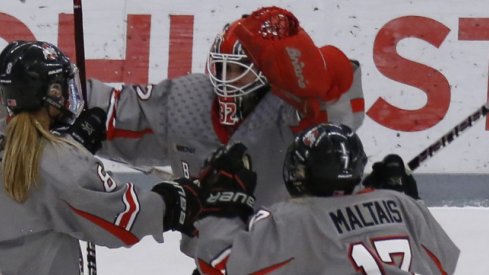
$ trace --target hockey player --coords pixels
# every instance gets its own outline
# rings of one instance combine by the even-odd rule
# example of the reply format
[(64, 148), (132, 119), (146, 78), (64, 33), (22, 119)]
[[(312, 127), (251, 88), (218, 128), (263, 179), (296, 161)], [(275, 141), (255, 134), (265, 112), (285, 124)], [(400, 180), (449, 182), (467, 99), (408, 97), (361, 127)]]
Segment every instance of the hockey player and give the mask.
[[(1, 149), (0, 232), (0, 275), (25, 274), (50, 275), (79, 274), (80, 240), (90, 241), (96, 244), (111, 247), (131, 246), (144, 236), (151, 235), (159, 242), (163, 241), (162, 233), (168, 229), (186, 232), (201, 209), (195, 191), (196, 185), (187, 180), (159, 183), (150, 190), (143, 190), (131, 183), (120, 183), (105, 171), (103, 164), (69, 135), (62, 136), (50, 131), (59, 122), (70, 124), (78, 117), (84, 105), (79, 92), (78, 72), (65, 55), (54, 46), (45, 42), (16, 41), (9, 44), (0, 55), (0, 88), (2, 101), (7, 107), (10, 115)], [(95, 139), (103, 137), (103, 110), (91, 109), (76, 121), (82, 124), (75, 132), (86, 138), (84, 145), (93, 150), (99, 142)]]
[[(214, 170), (209, 178), (200, 184), (210, 190), (203, 200), (204, 208), (211, 207), (214, 212), (195, 223), (200, 233), (195, 257), (202, 274), (418, 274), (453, 274), (458, 260), (459, 250), (424, 205), (400, 192), (389, 190), (366, 189), (353, 192), (362, 179), (366, 158), (360, 139), (345, 125), (321, 124), (298, 135), (286, 154), (283, 169), (285, 185), (292, 198), (259, 210), (252, 218), (248, 226), (240, 218), (251, 209), (245, 200), (215, 200), (222, 194), (232, 194), (232, 197), (252, 198), (255, 183), (252, 176), (241, 176), (251, 174), (249, 160), (242, 149), (238, 155), (233, 147), (212, 161)], [(225, 166), (219, 158), (227, 158)]]
[[(281, 161), (296, 132), (312, 124), (330, 121), (346, 124), (356, 130), (364, 120), (364, 105), (359, 62), (349, 60), (340, 50), (332, 46), (317, 48), (310, 37), (300, 26), (296, 17), (288, 11), (277, 7), (264, 7), (226, 26), (213, 43), (208, 59), (208, 74), (193, 74), (147, 86), (127, 85), (118, 90), (93, 79), (88, 85), (88, 105), (100, 107), (108, 112), (107, 131), (107, 140), (99, 152), (99, 156), (131, 164), (139, 168), (170, 165), (174, 177), (197, 177), (204, 159), (221, 145), (239, 141), (245, 144), (254, 160), (256, 171), (260, 176), (257, 186), (255, 206), (268, 205), (289, 197), (284, 187), (280, 184), (281, 172)], [(193, 244), (184, 236), (180, 249), (190, 257), (193, 253)], [(267, 26), (263, 31), (256, 27)]]
[[(103, 157), (122, 161), (138, 167), (145, 167), (170, 165), (175, 178), (197, 176), (204, 160), (219, 146), (239, 141), (245, 144), (256, 165), (256, 171), (260, 176), (257, 188), (256, 205), (270, 204), (288, 197), (286, 190), (279, 182), (281, 178), (281, 164), (275, 160), (283, 159), (288, 144), (292, 141), (295, 132), (310, 124), (329, 121), (341, 122), (355, 129), (361, 125), (364, 117), (360, 70), (358, 63), (350, 60), (339, 50), (331, 45), (318, 49), (291, 12), (275, 7), (266, 7), (225, 27), (215, 40), (208, 58), (208, 74), (193, 74), (147, 86), (127, 85), (118, 90), (92, 79), (88, 85), (88, 105), (100, 107), (108, 112), (107, 131), (107, 140), (98, 154)], [(268, 24), (270, 34), (277, 30), (281, 37), (263, 37), (255, 30), (250, 34), (256, 24)], [(258, 43), (264, 47), (245, 47), (240, 42), (241, 35), (249, 46)], [(269, 62), (282, 67), (256, 66), (265, 62)]]

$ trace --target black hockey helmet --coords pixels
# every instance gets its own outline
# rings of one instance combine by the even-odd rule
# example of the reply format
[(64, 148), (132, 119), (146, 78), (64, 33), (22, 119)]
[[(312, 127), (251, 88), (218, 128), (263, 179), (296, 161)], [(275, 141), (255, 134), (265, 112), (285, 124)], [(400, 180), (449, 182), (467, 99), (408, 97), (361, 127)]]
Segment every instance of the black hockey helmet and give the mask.
[(24, 111), (31, 111), (39, 109), (45, 104), (49, 104), (61, 110), (64, 115), (66, 122), (70, 122), (79, 115), (84, 105), (81, 94), (81, 87), (77, 68), (70, 62), (69, 58), (65, 55), (55, 46), (49, 43), (40, 41), (15, 41), (8, 44), (0, 54), (0, 89), (2, 101), (12, 115)]
[(336, 194), (347, 194), (351, 193), (356, 185), (360, 183), (367, 160), (362, 144), (358, 136), (347, 126), (327, 123), (315, 126), (299, 134), (287, 151), (284, 163), (283, 172), (284, 180), (289, 194), (294, 197), (305, 195), (324, 196), (330, 196)]

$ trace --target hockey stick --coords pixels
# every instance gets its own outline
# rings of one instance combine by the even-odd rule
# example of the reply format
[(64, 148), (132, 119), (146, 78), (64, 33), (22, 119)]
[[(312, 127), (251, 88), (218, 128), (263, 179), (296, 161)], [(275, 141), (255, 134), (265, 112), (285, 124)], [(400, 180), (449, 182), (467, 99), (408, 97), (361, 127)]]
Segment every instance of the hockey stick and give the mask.
[[(85, 57), (84, 44), (83, 15), (82, 0), (73, 0), (74, 22), (75, 43), (76, 57), (76, 61), (79, 72), (80, 79), (83, 99), (85, 103), (84, 109), (88, 109), (87, 103), (86, 78)], [(96, 249), (95, 244), (87, 241), (87, 269), (89, 275), (97, 275), (96, 264)], [(80, 269), (83, 271), (83, 262)]]
[[(73, 0), (74, 20), (75, 45), (76, 55), (76, 61), (79, 72), (82, 91), (82, 94), (85, 104), (87, 104), (86, 79), (85, 57), (84, 44), (83, 16), (82, 0)], [(87, 109), (87, 106), (84, 108)]]
[(473, 126), (474, 123), (480, 119), (486, 116), (489, 111), (488, 103), (486, 103), (477, 110), (462, 121), (450, 130), (444, 135), (433, 143), (420, 153), (414, 157), (411, 161), (408, 162), (408, 166), (412, 171), (420, 166), (420, 164), (430, 158), (440, 150), (445, 147), (449, 144), (463, 132), (467, 129)]

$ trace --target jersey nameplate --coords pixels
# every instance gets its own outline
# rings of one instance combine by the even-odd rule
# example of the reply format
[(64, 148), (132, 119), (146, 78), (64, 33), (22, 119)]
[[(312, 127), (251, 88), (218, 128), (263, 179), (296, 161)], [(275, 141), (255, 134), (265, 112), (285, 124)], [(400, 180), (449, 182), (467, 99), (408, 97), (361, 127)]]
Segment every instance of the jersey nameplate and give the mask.
[(368, 227), (387, 224), (402, 223), (403, 219), (399, 206), (394, 200), (376, 200), (343, 207), (329, 213), (329, 217), (335, 226), (338, 233), (340, 234)]

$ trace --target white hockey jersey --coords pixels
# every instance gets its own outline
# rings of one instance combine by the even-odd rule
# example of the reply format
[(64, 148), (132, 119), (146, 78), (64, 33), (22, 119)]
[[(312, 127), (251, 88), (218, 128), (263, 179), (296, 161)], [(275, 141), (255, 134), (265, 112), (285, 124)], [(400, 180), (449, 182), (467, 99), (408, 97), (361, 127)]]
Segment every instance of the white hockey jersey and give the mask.
[(253, 274), (334, 274), (351, 275), (362, 274), (366, 275), (375, 274), (405, 275), (416, 274), (430, 275), (441, 274), (453, 274), (456, 266), (460, 251), (423, 204), (399, 192), (384, 190), (379, 190), (371, 192), (345, 196), (324, 198), (318, 197), (305, 197), (275, 204), (269, 208), (258, 210), (247, 229), (239, 218), (233, 219), (207, 217), (196, 223), (199, 233), (199, 240), (195, 255), (196, 261), (202, 274), (226, 274), (230, 275)]
[(79, 261), (80, 251), (79, 240), (89, 241), (95, 244), (110, 247), (132, 246), (144, 236), (151, 235), (159, 242), (163, 242), (163, 214), (165, 210), (163, 199), (157, 193), (142, 189), (130, 182), (124, 183), (119, 182), (105, 171), (102, 163), (88, 152), (67, 144), (55, 144), (47, 143), (40, 158), (40, 179), (37, 186), (29, 191), (27, 200), (22, 203), (16, 202), (5, 193), (4, 188), (0, 188), (0, 274), (5, 275), (23, 274), (54, 275), (79, 274)]
[[(88, 107), (98, 106), (108, 112), (108, 140), (104, 142), (102, 150), (98, 152), (100, 156), (125, 162), (138, 167), (170, 165), (175, 177), (183, 177), (197, 176), (205, 159), (222, 144), (240, 142), (246, 145), (253, 161), (253, 169), (259, 174), (256, 192), (256, 206), (267, 205), (285, 199), (288, 195), (282, 181), (282, 163), (287, 147), (293, 141), (294, 135), (291, 127), (298, 125), (296, 110), (269, 91), (230, 137), (218, 122), (218, 111), (212, 85), (205, 74), (191, 74), (172, 80), (165, 80), (155, 85), (146, 86), (126, 85), (120, 91), (95, 80), (88, 82)], [(364, 115), (360, 68), (355, 65), (353, 86), (336, 102), (322, 102), (322, 109), (326, 110), (329, 121), (343, 123), (356, 130), (362, 124)]]

